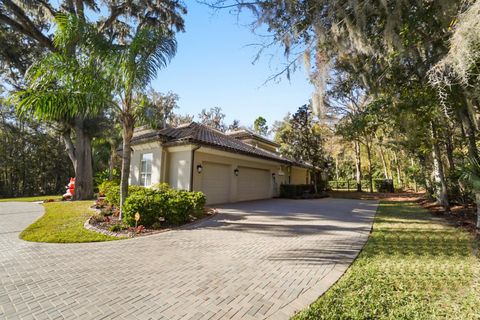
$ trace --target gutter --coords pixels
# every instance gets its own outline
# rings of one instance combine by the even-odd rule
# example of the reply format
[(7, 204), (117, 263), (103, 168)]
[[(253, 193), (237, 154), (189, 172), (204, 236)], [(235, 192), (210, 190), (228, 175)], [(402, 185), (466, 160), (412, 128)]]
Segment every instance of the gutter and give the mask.
[(190, 192), (193, 191), (193, 181), (194, 171), (195, 155), (195, 151), (201, 148), (201, 146), (196, 146), (196, 147), (192, 149), (191, 154), (191, 160), (190, 177), (189, 190)]

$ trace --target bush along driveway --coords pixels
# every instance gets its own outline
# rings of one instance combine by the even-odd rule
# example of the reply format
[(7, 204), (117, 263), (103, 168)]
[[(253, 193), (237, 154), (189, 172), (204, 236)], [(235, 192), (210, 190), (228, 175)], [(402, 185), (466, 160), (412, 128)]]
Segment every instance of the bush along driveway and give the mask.
[(445, 220), (435, 217), (414, 203), (382, 201), (377, 212), (372, 233), (367, 244), (357, 259), (347, 272), (330, 290), (307, 309), (296, 316), (295, 320), (304, 319), (479, 319), (480, 291), (480, 263), (475, 254), (478, 244), (471, 234), (449, 225)]
[(218, 208), (219, 213), (211, 218), (168, 232), (129, 240), (70, 244), (58, 244), (25, 242), (18, 238), (19, 232), (42, 214), (42, 206), (28, 203), (0, 204), (0, 214), (7, 223), (0, 223), (0, 319), (18, 318), (119, 319), (209, 319), (213, 318), (224, 319), (287, 319), (311, 303), (341, 276), (367, 240), (377, 202), (326, 198), (317, 200), (268, 200), (234, 204)]

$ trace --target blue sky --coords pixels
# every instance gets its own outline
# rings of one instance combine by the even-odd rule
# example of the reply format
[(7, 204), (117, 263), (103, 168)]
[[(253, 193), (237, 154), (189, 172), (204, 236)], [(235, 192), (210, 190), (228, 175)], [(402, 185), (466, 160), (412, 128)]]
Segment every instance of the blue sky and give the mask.
[(305, 72), (301, 69), (292, 75), (290, 82), (285, 78), (278, 83), (270, 82), (264, 85), (265, 80), (281, 67), (283, 60), (281, 47), (269, 52), (274, 54), (275, 58), (264, 56), (256, 63), (252, 64), (258, 49), (249, 45), (261, 41), (260, 37), (252, 33), (245, 24), (251, 22), (249, 14), (244, 13), (237, 22), (237, 17), (226, 11), (214, 12), (209, 8), (194, 1), (187, 1), (188, 13), (185, 17), (186, 32), (177, 36), (178, 47), (176, 56), (167, 68), (160, 71), (156, 80), (152, 82), (152, 87), (159, 92), (173, 91), (180, 96), (178, 113), (196, 115), (204, 108), (219, 106), (227, 116), (225, 122), (230, 123), (235, 119), (240, 120), (241, 124), (248, 126), (260, 115), (266, 118), (269, 124), (284, 117), (287, 112), (293, 112), (300, 106), (308, 102), (313, 88), (308, 82)]

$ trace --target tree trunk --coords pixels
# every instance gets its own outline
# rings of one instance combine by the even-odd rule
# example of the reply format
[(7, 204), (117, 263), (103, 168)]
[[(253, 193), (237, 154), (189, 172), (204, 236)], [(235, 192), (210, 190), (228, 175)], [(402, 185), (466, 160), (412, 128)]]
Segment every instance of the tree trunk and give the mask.
[(362, 186), (361, 181), (362, 177), (361, 172), (361, 159), (360, 148), (360, 144), (359, 142), (355, 140), (354, 143), (355, 159), (356, 179), (357, 188), (357, 192), (361, 192), (362, 190)]
[(437, 136), (435, 125), (431, 122), (432, 145), (433, 169), (434, 176), (435, 182), (435, 192), (437, 200), (445, 209), (448, 212), (450, 209), (448, 197), (448, 192), (441, 157), (441, 153), (438, 141)]
[(385, 179), (389, 179), (388, 170), (387, 171), (387, 166), (384, 153), (383, 148), (380, 144), (379, 146), (380, 154), (383, 167), (384, 175)]
[(397, 176), (397, 182), (399, 187), (400, 187), (404, 186), (402, 185), (401, 172), (400, 163), (399, 163), (396, 151), (393, 152), (395, 165), (396, 166)]
[(67, 153), (71, 161), (74, 168), (76, 168), (76, 163), (75, 148), (71, 138), (71, 130), (69, 129), (67, 130), (62, 132), (62, 136), (64, 143), (65, 144)]
[(131, 141), (133, 136), (134, 126), (134, 121), (133, 117), (126, 115), (122, 120), (123, 129), (122, 132), (123, 141), (122, 160), (121, 180), (120, 197), (120, 212), (119, 219), (121, 220), (123, 216), (123, 206), (128, 195), (129, 178), (130, 174), (131, 152)]
[(335, 158), (335, 180), (339, 181), (337, 180), (339, 180), (339, 175), (338, 160), (338, 154)]
[[(414, 173), (413, 178), (414, 192), (417, 193), (418, 191), (418, 189), (416, 177)], [(412, 158), (410, 158), (410, 165), (413, 169), (415, 165), (414, 159)], [(408, 180), (406, 179), (403, 181), (407, 182)]]
[(109, 180), (113, 180), (114, 162), (115, 162), (116, 152), (116, 147), (112, 142), (111, 146), (109, 164)]
[(314, 190), (315, 194), (318, 194), (318, 184), (317, 177), (318, 179), (317, 172), (316, 170), (315, 170), (313, 170), (313, 176)]
[(476, 227), (480, 229), (480, 192), (475, 192), (476, 201), (477, 209), (477, 220)]
[(92, 155), (91, 138), (84, 128), (85, 119), (75, 119), (74, 131), (76, 136), (75, 145), (74, 170), (75, 168), (75, 191), (74, 200), (83, 200), (92, 199), (94, 194), (93, 189), (93, 178)]
[(454, 154), (453, 156), (454, 148), (452, 138), (453, 133), (449, 130), (446, 132), (445, 137), (445, 146), (449, 171), (451, 173), (455, 172)]
[(469, 114), (467, 105), (465, 104), (459, 111), (459, 116), (465, 131), (465, 133), (467, 140), (468, 153), (470, 158), (479, 161), (478, 150), (476, 144), (476, 137), (475, 133), (476, 131), (475, 126), (471, 119)]
[(369, 186), (370, 192), (373, 192), (373, 183), (372, 170), (371, 151), (371, 147), (369, 142), (368, 142), (366, 143), (365, 143), (367, 154), (367, 162), (369, 174)]

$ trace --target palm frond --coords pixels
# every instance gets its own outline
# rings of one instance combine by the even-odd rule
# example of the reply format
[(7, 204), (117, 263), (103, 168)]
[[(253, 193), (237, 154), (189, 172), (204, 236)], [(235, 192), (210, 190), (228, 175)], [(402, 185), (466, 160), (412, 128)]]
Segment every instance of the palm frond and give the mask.
[(476, 191), (480, 191), (480, 162), (475, 158), (469, 158), (467, 163), (461, 170), (462, 173), (460, 177), (461, 180), (469, 184)]
[(166, 66), (176, 53), (176, 41), (172, 36), (158, 28), (143, 27), (136, 34), (129, 45), (125, 47), (119, 59), (120, 63), (120, 72), (123, 78), (123, 83), (135, 90), (142, 90), (147, 87), (150, 82), (156, 77), (158, 71)]

